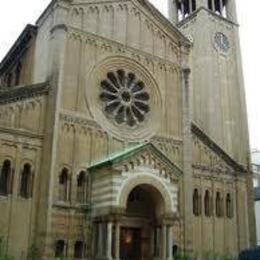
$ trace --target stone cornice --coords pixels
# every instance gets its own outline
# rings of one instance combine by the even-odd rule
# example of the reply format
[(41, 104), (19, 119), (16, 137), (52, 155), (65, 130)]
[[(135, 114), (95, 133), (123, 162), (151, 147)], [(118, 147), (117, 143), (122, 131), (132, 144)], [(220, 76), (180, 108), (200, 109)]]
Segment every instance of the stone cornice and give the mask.
[(245, 168), (237, 162), (230, 156), (218, 145), (207, 135), (203, 132), (203, 130), (198, 127), (195, 123), (192, 123), (191, 129), (193, 134), (197, 136), (202, 142), (210, 148), (222, 159), (237, 172), (244, 173), (248, 172), (247, 171), (246, 168)]
[(27, 99), (32, 98), (39, 96), (48, 94), (49, 88), (50, 90), (49, 84), (45, 82), (46, 83), (42, 83), (30, 85), (15, 87), (0, 92), (0, 105), (11, 103)]
[[(77, 124), (81, 126), (86, 126), (91, 128), (95, 128), (100, 131), (102, 128), (97, 122), (91, 119), (84, 116), (83, 114), (69, 111), (67, 110), (62, 110), (60, 113), (60, 120), (70, 124)], [(170, 143), (174, 145), (180, 146), (183, 143), (182, 140), (176, 137), (157, 135), (151, 138), (151, 142), (156, 143), (160, 142), (164, 143)]]
[(24, 137), (32, 139), (41, 139), (41, 140), (43, 139), (43, 135), (34, 133), (33, 132), (20, 129), (5, 127), (0, 127), (0, 134), (5, 133), (3, 134), (11, 135), (9, 134), (16, 136)]

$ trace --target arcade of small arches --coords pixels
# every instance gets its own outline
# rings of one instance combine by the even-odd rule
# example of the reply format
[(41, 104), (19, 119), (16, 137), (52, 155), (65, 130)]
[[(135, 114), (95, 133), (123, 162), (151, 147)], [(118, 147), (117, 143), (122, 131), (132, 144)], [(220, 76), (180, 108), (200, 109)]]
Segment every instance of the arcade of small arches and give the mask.
[[(34, 174), (32, 169), (32, 165), (29, 163), (25, 163), (22, 165), (22, 169), (19, 178), (18, 194), (21, 198), (28, 199), (32, 197), (33, 195), (34, 178)], [(7, 159), (5, 160), (4, 160), (1, 167), (0, 168), (0, 196), (6, 197), (9, 195), (13, 194), (13, 190), (15, 173), (14, 169), (13, 169), (11, 160)]]
[[(206, 190), (204, 194), (204, 215), (207, 217), (211, 217), (214, 215), (213, 206), (215, 206), (215, 213), (216, 217), (220, 218), (222, 217), (233, 218), (233, 203), (232, 198), (230, 193), (226, 193), (225, 196), (225, 201), (220, 191), (217, 191), (215, 195), (215, 202), (214, 204), (214, 199), (209, 190)], [(196, 187), (193, 192), (193, 212), (194, 216), (201, 216), (202, 212), (202, 200), (201, 195), (198, 189)]]
[[(196, 2), (196, 0), (177, 0), (177, 7), (178, 17), (178, 21), (180, 21), (186, 18), (187, 17), (197, 9)], [(210, 10), (218, 15), (222, 16), (226, 18), (227, 16), (227, 4), (228, 0), (208, 0), (207, 6), (209, 10)]]

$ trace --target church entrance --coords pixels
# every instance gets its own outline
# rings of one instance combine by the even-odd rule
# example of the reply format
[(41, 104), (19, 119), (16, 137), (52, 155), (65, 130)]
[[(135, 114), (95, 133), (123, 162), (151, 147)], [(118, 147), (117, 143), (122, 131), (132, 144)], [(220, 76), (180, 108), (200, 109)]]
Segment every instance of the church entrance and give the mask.
[(140, 260), (142, 259), (141, 248), (142, 239), (141, 238), (141, 229), (139, 228), (121, 228), (121, 232), (120, 237), (122, 238), (120, 242), (120, 259), (125, 260)]
[(142, 184), (133, 188), (130, 192), (126, 194), (126, 206), (125, 211), (115, 217), (111, 216), (105, 217), (104, 219), (100, 219), (96, 222), (95, 249), (95, 259), (101, 260), (119, 260), (172, 260), (172, 248), (173, 244), (172, 233), (172, 228), (173, 222), (165, 213), (165, 201), (160, 191), (151, 185), (146, 184)]
[(156, 231), (159, 227), (159, 224), (164, 211), (164, 202), (160, 193), (154, 187), (147, 185), (141, 185), (134, 188), (128, 196), (126, 214), (121, 220), (120, 239), (120, 259), (125, 260), (147, 260), (152, 258), (159, 254), (158, 250), (160, 246), (160, 236), (155, 237)]

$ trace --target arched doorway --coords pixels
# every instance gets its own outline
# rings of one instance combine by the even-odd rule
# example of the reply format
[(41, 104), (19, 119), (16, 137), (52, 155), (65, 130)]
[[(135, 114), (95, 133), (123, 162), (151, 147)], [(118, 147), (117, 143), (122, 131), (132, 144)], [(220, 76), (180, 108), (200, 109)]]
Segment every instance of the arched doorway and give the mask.
[(125, 214), (121, 221), (120, 238), (120, 260), (138, 260), (153, 259), (161, 256), (162, 234), (161, 222), (165, 211), (165, 202), (160, 192), (156, 188), (151, 185), (145, 184), (141, 184), (132, 189), (128, 196), (127, 201)]

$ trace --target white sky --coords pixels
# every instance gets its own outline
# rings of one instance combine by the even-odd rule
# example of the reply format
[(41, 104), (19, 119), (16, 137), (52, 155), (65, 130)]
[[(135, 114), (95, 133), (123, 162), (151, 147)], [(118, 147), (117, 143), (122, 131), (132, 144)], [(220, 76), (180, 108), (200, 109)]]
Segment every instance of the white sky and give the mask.
[[(260, 84), (258, 81), (258, 74), (260, 74), (260, 46), (259, 42), (260, 38), (259, 31), (259, 21), (260, 17), (259, 13), (260, 7), (260, 0), (237, 0), (238, 17), (240, 25), (240, 31), (243, 63), (248, 110), (249, 127), (250, 133), (251, 147), (260, 149)], [(44, 9), (51, 0), (11, 0), (9, 1), (2, 1), (0, 11), (0, 61), (12, 45), (27, 23), (34, 23)], [(167, 0), (149, 0), (156, 5), (159, 10), (166, 14), (167, 12)]]

